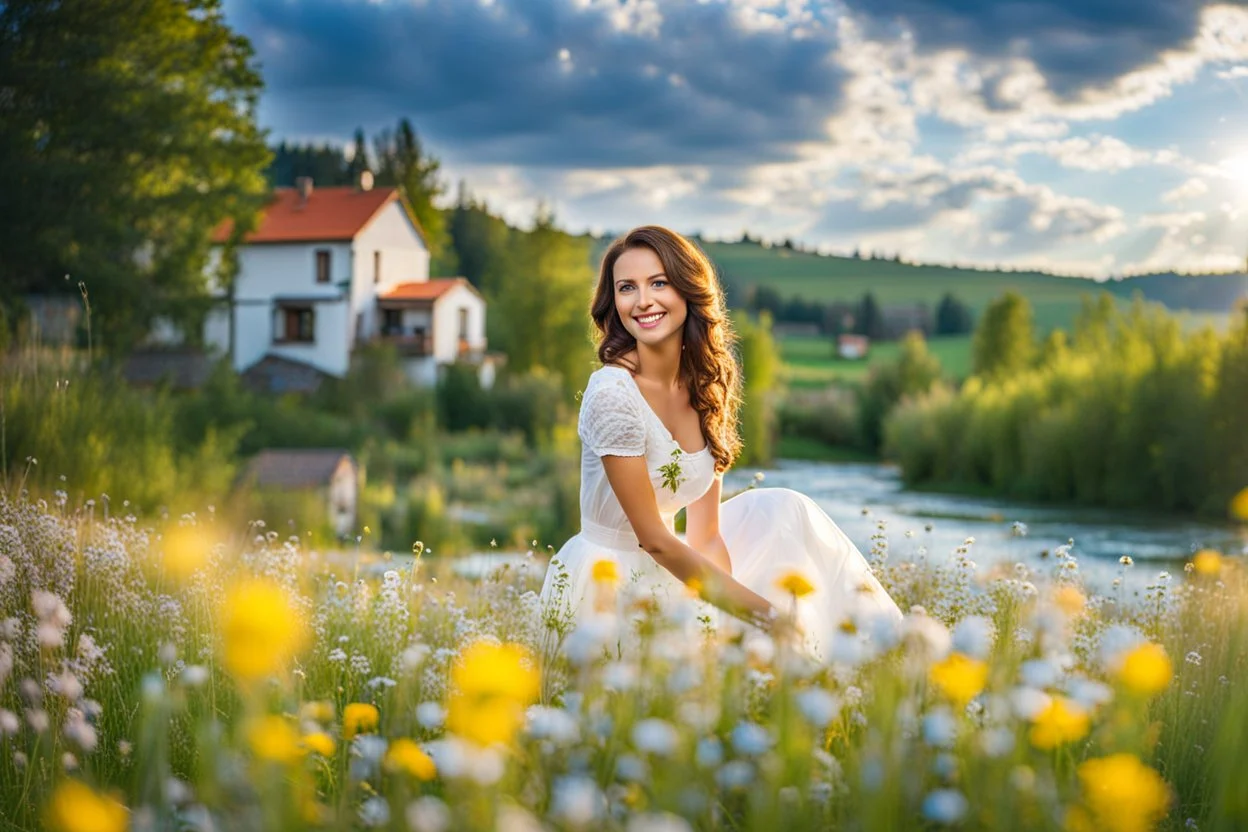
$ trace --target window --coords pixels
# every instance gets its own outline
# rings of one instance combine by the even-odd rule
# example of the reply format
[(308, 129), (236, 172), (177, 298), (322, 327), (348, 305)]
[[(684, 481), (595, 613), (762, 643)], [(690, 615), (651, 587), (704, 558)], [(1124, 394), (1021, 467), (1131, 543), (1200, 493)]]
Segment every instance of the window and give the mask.
[(401, 335), (403, 327), (402, 324), (402, 310), (396, 309), (382, 309), (382, 333), (385, 335)]
[(381, 271), (382, 253), (379, 251), (374, 251), (373, 265), (374, 277), (374, 283), (376, 284), (381, 282)]
[(314, 311), (311, 306), (304, 307), (279, 307), (278, 314), (276, 340), (280, 342), (313, 343), (315, 339), (315, 322)]
[(466, 308), (459, 308), (459, 340), (466, 341), (469, 337), (469, 310)]
[(320, 249), (316, 251), (316, 283), (329, 283), (331, 279), (331, 250)]

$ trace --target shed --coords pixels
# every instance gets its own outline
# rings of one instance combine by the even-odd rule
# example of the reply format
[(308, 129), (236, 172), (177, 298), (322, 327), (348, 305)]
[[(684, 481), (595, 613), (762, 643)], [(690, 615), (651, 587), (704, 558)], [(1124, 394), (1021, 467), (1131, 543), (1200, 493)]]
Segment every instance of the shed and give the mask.
[(270, 491), (313, 491), (321, 494), (325, 501), (326, 517), (337, 535), (342, 536), (352, 533), (356, 522), (360, 482), (358, 466), (352, 455), (344, 449), (264, 449), (257, 454), (248, 463), (243, 476), (244, 481), (255, 488)]

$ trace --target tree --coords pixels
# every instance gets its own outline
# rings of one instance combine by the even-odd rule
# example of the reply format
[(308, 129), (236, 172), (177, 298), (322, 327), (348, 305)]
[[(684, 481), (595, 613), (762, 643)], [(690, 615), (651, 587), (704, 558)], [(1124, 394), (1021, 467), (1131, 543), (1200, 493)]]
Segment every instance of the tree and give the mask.
[(860, 302), (857, 318), (857, 332), (874, 340), (882, 339), (884, 333), (884, 323), (882, 314), (873, 293), (867, 292)]
[(352, 152), (347, 167), (348, 184), (354, 185), (359, 183), (361, 174), (372, 169), (369, 163), (367, 146), (363, 129), (358, 127), (354, 134)]
[(591, 360), (587, 310), (593, 283), (590, 273), (589, 239), (570, 236), (556, 227), (553, 214), (543, 206), (538, 209), (532, 231), (515, 235), (506, 276), (491, 299), (492, 318), (497, 321), (498, 347), (508, 355), (508, 369), (521, 374), (538, 366), (561, 375), (566, 390), (574, 389), (588, 374)]
[(1025, 297), (1014, 291), (1010, 291), (991, 302), (985, 311), (974, 334), (972, 350), (972, 370), (974, 374), (988, 378), (998, 378), (1021, 371), (1030, 364), (1035, 349), (1031, 306)]
[(903, 398), (927, 393), (942, 377), (942, 367), (938, 358), (929, 351), (922, 333), (912, 329), (903, 339), (901, 352), (895, 360), (873, 365), (859, 394), (860, 432), (866, 449), (871, 452), (878, 452), (884, 436), (883, 426), (890, 412)]
[(440, 160), (425, 151), (415, 130), (408, 118), (402, 118), (394, 132), (384, 131), (375, 138), (379, 184), (398, 186), (410, 206), (430, 250), (434, 274), (447, 274), (459, 270), (445, 213), (434, 204), (446, 190), (440, 178)]
[(972, 332), (973, 328), (973, 316), (969, 307), (958, 299), (951, 293), (946, 293), (939, 302), (936, 314), (935, 327), (935, 335), (960, 335)]
[(92, 330), (108, 347), (125, 348), (147, 333), (153, 316), (169, 313), (193, 331), (195, 307), (188, 299), (203, 295), (211, 232), (224, 220), (232, 220), (236, 239), (253, 223), (267, 191), (262, 173), (270, 157), (254, 115), (262, 84), (249, 42), (227, 27), (219, 0), (99, 0), (53, 3), (42, 0), (7, 0), (0, 9), (0, 183), (0, 283), (15, 292), (57, 292), (84, 282), (91, 296)]
[[(461, 181), (456, 207), (450, 212), (448, 226), (449, 241), (459, 265), (458, 272), (489, 298), (496, 297), (507, 273), (509, 259), (512, 249), (513, 231), (504, 220), (490, 213), (488, 206), (473, 199)], [(492, 316), (488, 319), (492, 323), (496, 316)]]
[(779, 352), (771, 333), (772, 316), (765, 310), (759, 314), (756, 322), (744, 315), (738, 316), (734, 322), (738, 335), (738, 350), (743, 388), (742, 392), (743, 400), (740, 412), (740, 432), (743, 444), (739, 464), (766, 465), (774, 461), (773, 440), (775, 429), (775, 407), (774, 394), (781, 362)]

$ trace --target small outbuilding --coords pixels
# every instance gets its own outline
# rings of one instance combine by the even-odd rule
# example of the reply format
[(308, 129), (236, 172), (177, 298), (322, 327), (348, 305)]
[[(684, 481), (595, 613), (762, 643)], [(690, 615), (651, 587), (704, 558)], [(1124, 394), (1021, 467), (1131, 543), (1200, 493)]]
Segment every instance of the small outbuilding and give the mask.
[(360, 480), (358, 465), (350, 453), (341, 449), (267, 449), (261, 451), (248, 462), (242, 483), (262, 492), (313, 492), (323, 500), (326, 521), (338, 536), (350, 535), (354, 530), (358, 511)]

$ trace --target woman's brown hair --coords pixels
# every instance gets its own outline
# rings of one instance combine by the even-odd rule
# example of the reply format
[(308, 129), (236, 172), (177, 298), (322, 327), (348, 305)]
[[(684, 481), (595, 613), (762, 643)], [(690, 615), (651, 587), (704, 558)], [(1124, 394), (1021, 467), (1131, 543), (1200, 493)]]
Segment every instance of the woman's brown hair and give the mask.
[(701, 249), (683, 236), (661, 226), (642, 226), (631, 231), (614, 241), (604, 254), (590, 313), (597, 329), (598, 357), (603, 364), (624, 365), (624, 356), (636, 348), (636, 340), (624, 326), (615, 308), (614, 267), (619, 257), (628, 250), (643, 247), (653, 250), (662, 263), (667, 280), (686, 302), (688, 311), (683, 330), (680, 377), (690, 396), (691, 404), (699, 415), (705, 440), (720, 472), (727, 470), (739, 454), (741, 442), (737, 429), (741, 399), (739, 371), (732, 349), (736, 339), (727, 316), (723, 293), (712, 263)]

